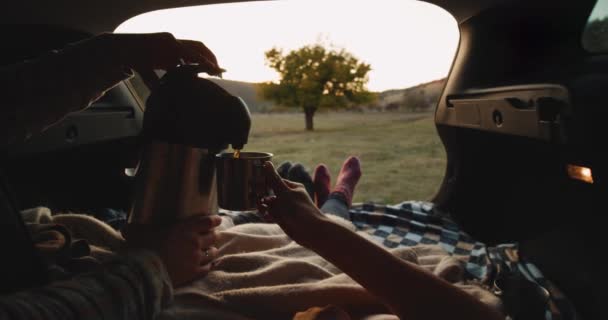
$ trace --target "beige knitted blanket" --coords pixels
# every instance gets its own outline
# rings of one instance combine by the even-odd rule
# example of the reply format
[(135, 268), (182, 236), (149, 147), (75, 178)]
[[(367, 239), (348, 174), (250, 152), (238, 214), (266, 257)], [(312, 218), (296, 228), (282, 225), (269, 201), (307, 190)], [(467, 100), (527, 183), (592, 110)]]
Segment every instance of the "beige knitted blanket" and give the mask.
[[(244, 319), (292, 319), (296, 313), (315, 307), (335, 306), (349, 314), (352, 319), (376, 320), (395, 319), (381, 303), (353, 280), (330, 263), (311, 251), (295, 243), (275, 224), (246, 224), (233, 226), (230, 218), (225, 218), (219, 228), (219, 239), (217, 244), (220, 254), (217, 266), (205, 277), (187, 286), (175, 290), (174, 303), (159, 316), (160, 320), (221, 319), (239, 320)], [(500, 309), (500, 300), (489, 292), (474, 284), (463, 284), (464, 267), (462, 262), (448, 254), (438, 246), (419, 245), (391, 250), (398, 257), (423, 268), (452, 283), (490, 305)], [(102, 258), (105, 252), (116, 250), (122, 240), (121, 236), (106, 225), (92, 218), (81, 215), (58, 215), (51, 217), (47, 208), (37, 208), (23, 213), (25, 221), (41, 223), (50, 222), (63, 224), (69, 228), (76, 238), (88, 239), (97, 249), (93, 251)], [(355, 231), (354, 224), (336, 217), (337, 222)], [(353, 256), (352, 263), (358, 263), (357, 257)], [(382, 272), (382, 265), (378, 265), (378, 272)]]
[[(218, 246), (221, 255), (218, 266), (204, 278), (186, 287), (176, 290), (174, 306), (165, 312), (161, 319), (245, 319), (227, 310), (231, 310), (254, 319), (292, 319), (295, 313), (314, 307), (321, 307), (329, 305), (337, 306), (349, 313), (353, 319), (395, 319), (380, 302), (344, 273), (315, 253), (295, 243), (276, 224), (247, 224), (231, 227), (225, 222), (220, 233)], [(469, 285), (462, 283), (464, 271), (463, 264), (456, 258), (450, 256), (438, 246), (421, 246), (394, 249), (392, 253), (407, 261), (420, 266), (453, 283), (486, 303), (500, 309), (500, 301), (492, 294), (476, 285)], [(354, 230), (354, 225), (344, 220), (339, 221)], [(382, 272), (382, 265), (378, 265), (378, 272)], [(352, 263), (357, 263), (357, 259), (354, 255)]]

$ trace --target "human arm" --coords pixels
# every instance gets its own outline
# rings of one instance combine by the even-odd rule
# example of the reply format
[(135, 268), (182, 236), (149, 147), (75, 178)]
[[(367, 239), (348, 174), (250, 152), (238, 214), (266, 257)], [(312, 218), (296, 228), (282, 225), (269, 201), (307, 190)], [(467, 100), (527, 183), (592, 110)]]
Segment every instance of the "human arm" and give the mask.
[[(215, 258), (217, 251), (213, 246), (215, 242), (214, 228), (222, 221), (216, 216), (201, 216), (186, 220), (168, 228), (161, 229), (153, 227), (148, 228), (140, 227), (129, 230), (126, 249), (113, 261), (87, 273), (79, 275), (69, 280), (56, 282), (44, 287), (25, 290), (9, 295), (0, 297), (0, 319), (43, 319), (47, 320), (64, 319), (85, 319), (89, 320), (106, 319), (118, 320), (123, 319), (136, 320), (153, 319), (171, 300), (172, 288), (186, 283), (198, 277), (204, 276), (209, 270), (211, 261)], [(203, 253), (208, 250), (208, 256)]]
[(265, 199), (261, 206), (296, 242), (316, 252), (339, 268), (381, 300), (397, 315), (402, 319), (503, 319), (500, 313), (477, 300), (472, 296), (434, 275), (393, 255), (385, 249), (362, 237), (325, 216), (316, 208), (301, 186), (281, 179), (271, 165), (266, 165), (265, 170), (276, 197)]
[(158, 255), (151, 251), (140, 250), (131, 252), (116, 259), (112, 262), (93, 272), (77, 276), (69, 280), (57, 282), (41, 288), (25, 290), (8, 296), (0, 297), (0, 319), (43, 319), (48, 320), (63, 319), (67, 320), (88, 319), (94, 320), (101, 319), (150, 319), (171, 301), (172, 288), (170, 279), (162, 262)]
[(63, 118), (69, 113), (84, 109), (101, 97), (104, 93), (132, 75), (134, 70), (147, 75), (154, 69), (166, 69), (176, 66), (182, 61), (189, 63), (198, 63), (203, 71), (213, 74), (220, 74), (221, 70), (213, 53), (200, 42), (177, 40), (169, 33), (157, 33), (155, 34), (103, 34), (69, 45), (61, 50), (47, 53), (35, 59), (11, 65), (0, 67), (0, 146), (24, 140), (32, 135), (42, 131)]

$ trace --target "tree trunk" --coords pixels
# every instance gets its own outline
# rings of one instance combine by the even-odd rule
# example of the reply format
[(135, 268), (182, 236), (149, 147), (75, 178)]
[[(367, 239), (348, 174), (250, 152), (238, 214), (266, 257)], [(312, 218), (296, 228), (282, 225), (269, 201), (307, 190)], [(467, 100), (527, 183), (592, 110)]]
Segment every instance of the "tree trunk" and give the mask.
[(313, 119), (316, 108), (304, 108), (305, 115), (306, 129), (308, 131), (312, 131), (314, 130), (314, 126)]

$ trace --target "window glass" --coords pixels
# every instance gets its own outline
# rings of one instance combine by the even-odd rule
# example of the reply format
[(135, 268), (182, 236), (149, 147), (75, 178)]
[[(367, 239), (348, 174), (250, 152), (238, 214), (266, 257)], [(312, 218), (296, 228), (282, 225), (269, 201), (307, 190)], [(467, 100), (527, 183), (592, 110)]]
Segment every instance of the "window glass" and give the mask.
[(585, 49), (591, 52), (608, 52), (608, 0), (598, 0), (589, 18), (583, 34), (582, 42)]
[[(276, 164), (286, 161), (299, 162), (312, 171), (318, 163), (328, 164), (334, 183), (342, 163), (351, 154), (361, 158), (363, 174), (355, 194), (355, 202), (370, 201), (393, 203), (409, 199), (428, 200), (433, 196), (442, 181), (445, 169), (445, 152), (434, 127), (433, 112), (452, 62), (459, 39), (458, 27), (453, 17), (439, 7), (419, 1), (385, 0), (351, 1), (343, 0), (295, 0), (291, 1), (267, 1), (209, 5), (157, 11), (135, 17), (123, 23), (116, 31), (135, 33), (169, 31), (178, 38), (200, 40), (216, 53), (221, 66), (227, 70), (223, 79), (211, 79), (246, 101), (253, 113), (253, 129), (244, 151), (274, 152)], [(320, 98), (306, 93), (308, 101), (314, 101), (313, 131), (307, 130), (303, 106), (288, 98), (280, 99), (267, 92), (269, 87), (278, 88), (284, 79), (268, 59), (270, 49), (276, 48), (281, 53), (274, 56), (282, 58), (304, 47), (321, 49), (326, 54), (332, 53), (342, 57), (354, 57), (358, 63), (368, 65), (370, 69), (355, 82), (343, 83), (336, 79), (349, 78), (339, 72), (356, 73), (356, 68), (352, 65), (345, 69), (334, 64), (333, 75), (320, 84), (313, 65), (318, 62), (309, 57), (301, 60), (300, 66), (308, 65), (307, 84), (299, 83), (299, 88), (320, 85)]]

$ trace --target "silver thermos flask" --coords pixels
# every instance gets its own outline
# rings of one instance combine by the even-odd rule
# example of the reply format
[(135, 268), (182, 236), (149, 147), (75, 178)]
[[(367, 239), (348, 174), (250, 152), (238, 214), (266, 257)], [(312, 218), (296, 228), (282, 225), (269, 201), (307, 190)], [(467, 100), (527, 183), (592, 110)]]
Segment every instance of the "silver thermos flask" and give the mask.
[(184, 65), (167, 72), (160, 80), (160, 84), (153, 89), (146, 103), (143, 124), (141, 157), (135, 175), (135, 187), (133, 201), (129, 217), (129, 223), (142, 224), (168, 224), (193, 215), (218, 213), (218, 201), (216, 177), (216, 154), (230, 146), (234, 149), (241, 150), (247, 141), (251, 124), (250, 113), (245, 103), (239, 98), (230, 94), (212, 81), (198, 77), (199, 70), (196, 66)]

